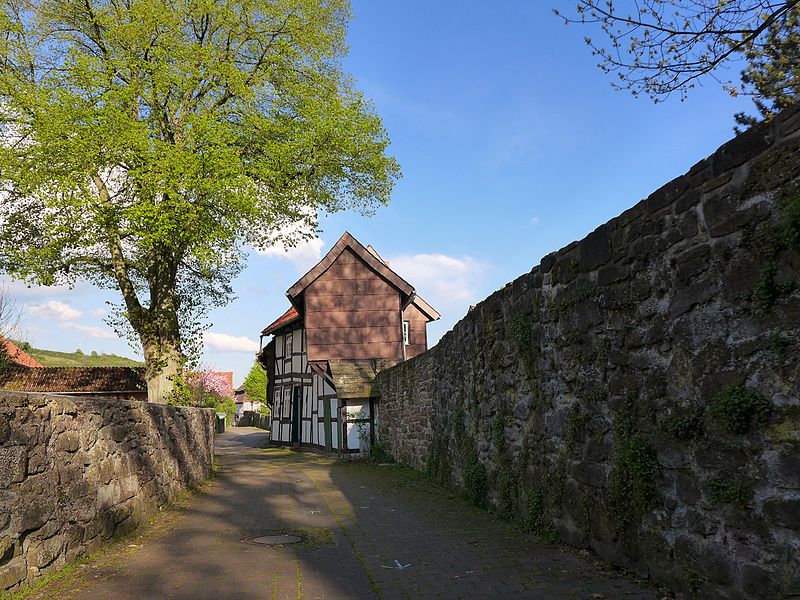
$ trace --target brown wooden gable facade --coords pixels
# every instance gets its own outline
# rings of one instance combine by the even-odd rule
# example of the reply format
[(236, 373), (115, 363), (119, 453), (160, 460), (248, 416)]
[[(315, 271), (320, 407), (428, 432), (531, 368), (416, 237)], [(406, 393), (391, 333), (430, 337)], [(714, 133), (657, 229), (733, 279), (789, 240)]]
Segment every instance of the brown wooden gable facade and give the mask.
[(333, 264), (303, 291), (309, 358), (313, 360), (385, 358), (399, 361), (403, 359), (403, 344), (401, 314), (402, 295), (395, 287), (370, 268), (366, 263), (348, 247), (336, 259)]
[[(345, 452), (362, 452), (371, 440), (375, 414), (375, 399), (371, 393), (359, 395), (357, 390), (372, 390), (376, 370), (419, 354), (427, 349), (427, 322), (440, 318), (439, 314), (417, 295), (413, 287), (393, 271), (374, 249), (365, 247), (346, 232), (323, 259), (287, 291), (292, 307), (262, 331), (262, 338), (273, 335), (273, 340), (258, 353), (259, 360), (271, 375), (269, 393), (273, 403), (272, 441), (283, 444), (308, 444)], [(356, 376), (364, 381), (352, 381)]]

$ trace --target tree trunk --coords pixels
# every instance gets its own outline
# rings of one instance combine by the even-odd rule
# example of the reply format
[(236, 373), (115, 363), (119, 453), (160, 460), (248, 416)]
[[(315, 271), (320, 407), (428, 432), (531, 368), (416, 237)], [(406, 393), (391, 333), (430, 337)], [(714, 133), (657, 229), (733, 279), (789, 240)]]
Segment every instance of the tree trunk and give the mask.
[(174, 388), (176, 378), (181, 371), (183, 363), (182, 356), (174, 343), (163, 340), (159, 343), (151, 341), (147, 342), (143, 341), (145, 360), (145, 377), (147, 385), (148, 402), (167, 404)]

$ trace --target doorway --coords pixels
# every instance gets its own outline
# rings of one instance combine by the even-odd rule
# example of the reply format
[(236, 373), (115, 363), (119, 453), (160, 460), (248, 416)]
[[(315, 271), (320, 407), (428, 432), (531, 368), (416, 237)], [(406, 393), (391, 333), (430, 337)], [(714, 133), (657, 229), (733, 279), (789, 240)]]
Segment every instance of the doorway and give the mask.
[(301, 417), (302, 395), (302, 386), (294, 386), (292, 389), (291, 424), (291, 441), (293, 446), (298, 447), (301, 441)]

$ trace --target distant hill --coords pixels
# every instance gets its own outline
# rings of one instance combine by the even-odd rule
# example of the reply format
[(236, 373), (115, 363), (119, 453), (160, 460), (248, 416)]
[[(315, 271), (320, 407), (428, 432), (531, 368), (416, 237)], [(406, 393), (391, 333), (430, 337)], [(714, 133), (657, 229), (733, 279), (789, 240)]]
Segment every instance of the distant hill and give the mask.
[(47, 367), (70, 367), (93, 366), (105, 367), (120, 366), (143, 367), (145, 363), (124, 357), (112, 354), (100, 354), (96, 352), (85, 353), (79, 350), (75, 352), (70, 353), (47, 350), (28, 347), (28, 344), (18, 344), (33, 357), (37, 359), (41, 364)]

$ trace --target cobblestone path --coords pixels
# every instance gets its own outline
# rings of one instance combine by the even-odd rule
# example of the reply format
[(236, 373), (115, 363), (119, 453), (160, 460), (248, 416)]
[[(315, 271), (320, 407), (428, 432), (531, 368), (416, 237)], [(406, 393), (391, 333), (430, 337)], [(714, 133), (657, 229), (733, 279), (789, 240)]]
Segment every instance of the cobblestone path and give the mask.
[[(170, 511), (151, 526), (32, 596), (36, 598), (115, 599), (372, 599), (587, 599), (659, 599), (659, 593), (605, 570), (587, 558), (527, 536), (402, 467), (342, 463), (316, 454), (258, 448), (266, 442), (263, 431), (237, 427), (217, 439), (219, 473), (205, 494), (194, 499), (185, 511)], [(294, 533), (306, 540), (301, 544), (272, 547), (242, 543), (245, 538), (276, 533)]]

